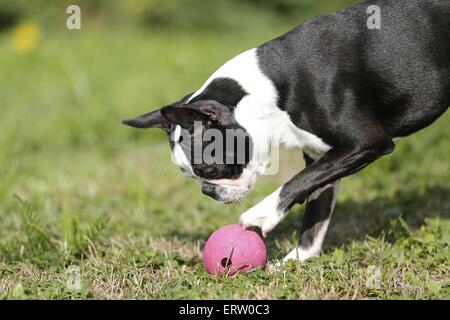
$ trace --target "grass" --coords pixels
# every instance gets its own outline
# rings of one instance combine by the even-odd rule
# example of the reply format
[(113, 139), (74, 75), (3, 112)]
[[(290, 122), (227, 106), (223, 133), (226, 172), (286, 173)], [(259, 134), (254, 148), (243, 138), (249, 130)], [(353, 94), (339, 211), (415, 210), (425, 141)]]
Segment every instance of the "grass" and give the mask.
[[(271, 192), (304, 165), (297, 150), (282, 153), (283, 168), (277, 176), (263, 177), (255, 189), (242, 204), (223, 206), (202, 195), (196, 181), (182, 177), (177, 168), (171, 164), (168, 145), (162, 132), (138, 131), (119, 125), (120, 119), (139, 114), (172, 101), (197, 88), (221, 64), (234, 55), (282, 32), (281, 30), (261, 30), (256, 34), (183, 33), (145, 32), (125, 29), (118, 32), (109, 32), (99, 29), (77, 32), (52, 33), (42, 30), (39, 45), (26, 55), (18, 54), (11, 44), (11, 33), (0, 34), (1, 93), (0, 144), (0, 298), (9, 299), (186, 299), (267, 299), (340, 299), (369, 298), (450, 299), (450, 180), (449, 161), (450, 147), (449, 114), (415, 136), (399, 140), (394, 154), (384, 157), (360, 173), (344, 180), (322, 256), (300, 265), (289, 264), (286, 272), (257, 271), (230, 278), (214, 278), (205, 273), (201, 259), (202, 245), (212, 231), (225, 224), (236, 223), (241, 213)], [(304, 208), (298, 205), (269, 236), (267, 243), (272, 264), (296, 244)], [(70, 286), (74, 266), (81, 277), (81, 290)]]

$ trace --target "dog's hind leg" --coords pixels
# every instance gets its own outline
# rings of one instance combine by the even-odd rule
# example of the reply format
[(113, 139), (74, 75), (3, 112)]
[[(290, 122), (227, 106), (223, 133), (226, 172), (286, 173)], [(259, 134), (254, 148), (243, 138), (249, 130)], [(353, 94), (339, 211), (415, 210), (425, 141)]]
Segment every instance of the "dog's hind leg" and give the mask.
[[(328, 226), (335, 204), (339, 186), (339, 181), (337, 181), (321, 188), (312, 193), (307, 199), (306, 202), (305, 214), (303, 222), (301, 234), (298, 247), (291, 251), (283, 260), (298, 260), (302, 261), (320, 254), (322, 246)], [(315, 162), (308, 155), (304, 154), (305, 161), (307, 166)]]

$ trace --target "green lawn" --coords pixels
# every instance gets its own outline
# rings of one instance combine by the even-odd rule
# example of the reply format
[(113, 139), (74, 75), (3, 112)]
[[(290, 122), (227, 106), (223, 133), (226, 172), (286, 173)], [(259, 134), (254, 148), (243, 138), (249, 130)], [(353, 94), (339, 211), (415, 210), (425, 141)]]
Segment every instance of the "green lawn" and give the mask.
[[(287, 299), (310, 298), (330, 299), (377, 298), (450, 298), (450, 161), (450, 113), (415, 136), (397, 141), (397, 151), (343, 182), (335, 213), (322, 256), (300, 265), (290, 264), (285, 272), (258, 271), (231, 278), (213, 278), (204, 271), (200, 249), (210, 233), (222, 225), (237, 222), (241, 213), (271, 192), (303, 166), (299, 151), (287, 151), (282, 154), (283, 165), (279, 175), (261, 178), (256, 188), (242, 204), (224, 206), (201, 194), (199, 185), (191, 179), (184, 178), (170, 160), (169, 147), (162, 132), (134, 130), (120, 125), (121, 119), (142, 113), (175, 100), (199, 87), (214, 70), (229, 58), (283, 32), (279, 30), (261, 30), (256, 34), (178, 33), (146, 32), (125, 29), (120, 32), (84, 31), (57, 34), (42, 32), (37, 48), (26, 55), (16, 53), (11, 44), (10, 33), (0, 35), (0, 298), (61, 298), (138, 299), (274, 298)], [(297, 205), (267, 239), (271, 264), (286, 254), (296, 243), (304, 208)], [(81, 270), (81, 291), (68, 286), (69, 271), (75, 266)]]

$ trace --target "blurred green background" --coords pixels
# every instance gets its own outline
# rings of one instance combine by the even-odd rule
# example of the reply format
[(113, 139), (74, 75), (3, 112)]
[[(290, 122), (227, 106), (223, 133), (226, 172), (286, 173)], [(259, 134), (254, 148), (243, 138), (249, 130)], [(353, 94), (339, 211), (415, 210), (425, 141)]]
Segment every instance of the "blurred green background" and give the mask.
[[(90, 144), (105, 143), (114, 148), (121, 142), (147, 138), (135, 131), (116, 128), (117, 119), (171, 102), (198, 88), (214, 70), (227, 60), (245, 50), (256, 46), (288, 30), (310, 16), (339, 8), (356, 1), (344, 1), (328, 0), (319, 2), (310, 0), (245, 1), (158, 0), (104, 1), (94, 0), (77, 2), (81, 9), (82, 30), (67, 30), (65, 25), (67, 17), (66, 10), (71, 1), (45, 0), (29, 1), (0, 0), (0, 33), (2, 49), (2, 104), (7, 112), (12, 112), (26, 127), (29, 120), (33, 120), (33, 131), (27, 133), (30, 144), (38, 148), (44, 140), (47, 148), (56, 146), (86, 146)], [(49, 136), (47, 129), (52, 126), (60, 130), (58, 134)], [(3, 129), (13, 124), (5, 114), (2, 120), (7, 122)]]
[[(240, 213), (256, 203), (303, 167), (300, 152), (285, 152), (279, 175), (264, 178), (244, 202), (226, 207), (202, 195), (197, 182), (183, 177), (172, 163), (165, 135), (157, 130), (138, 130), (120, 125), (120, 120), (146, 112), (174, 101), (195, 90), (222, 64), (237, 54), (284, 33), (310, 17), (342, 8), (357, 1), (333, 0), (185, 0), (75, 1), (81, 8), (81, 30), (68, 30), (66, 9), (73, 1), (45, 0), (0, 0), (0, 296), (53, 298), (76, 297), (118, 298), (225, 297), (305, 298), (313, 291), (316, 297), (366, 297), (369, 293), (346, 281), (328, 283), (317, 279), (278, 283), (276, 292), (270, 279), (253, 288), (251, 283), (246, 283), (241, 294), (235, 283), (211, 284), (204, 274), (198, 258), (201, 244), (214, 229), (222, 225), (237, 222)], [(326, 252), (351, 241), (363, 241), (367, 234), (377, 237), (402, 215), (410, 226), (421, 226), (426, 218), (448, 219), (450, 207), (450, 175), (449, 171), (450, 135), (447, 124), (450, 118), (447, 113), (433, 126), (412, 137), (398, 141), (396, 152), (343, 182), (336, 213), (325, 247)], [(280, 258), (296, 244), (304, 207), (296, 207), (272, 234), (268, 241), (271, 259)], [(432, 281), (446, 280), (445, 257), (437, 255), (420, 265), (409, 264), (415, 273)], [(88, 288), (81, 293), (67, 292), (62, 278), (68, 265), (74, 262), (82, 267)], [(412, 290), (408, 276), (388, 283), (396, 294), (423, 297), (442, 296), (434, 283), (430, 292), (425, 285)], [(362, 267), (367, 263), (377, 263), (378, 255), (363, 248), (372, 246), (376, 252), (385, 252), (384, 237), (377, 243), (360, 242)], [(16, 194), (29, 203), (37, 217), (29, 216), (12, 195)], [(140, 285), (128, 281), (130, 275), (138, 272), (143, 281)], [(419, 254), (413, 253), (405, 261), (419, 263)], [(204, 287), (190, 285), (192, 279), (203, 281)], [(155, 257), (161, 256), (168, 262), (155, 262)], [(448, 238), (441, 246), (448, 249)], [(448, 222), (443, 233), (448, 236)], [(403, 275), (392, 269), (393, 274)]]

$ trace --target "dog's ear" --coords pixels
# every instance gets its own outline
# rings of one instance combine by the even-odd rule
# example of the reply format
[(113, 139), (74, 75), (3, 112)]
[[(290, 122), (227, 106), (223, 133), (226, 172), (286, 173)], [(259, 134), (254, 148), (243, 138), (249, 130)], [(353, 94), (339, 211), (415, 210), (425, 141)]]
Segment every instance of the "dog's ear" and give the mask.
[(209, 121), (215, 122), (223, 126), (230, 126), (235, 123), (235, 118), (230, 108), (214, 100), (208, 100), (204, 101), (200, 101), (190, 104), (164, 107), (161, 110), (162, 115), (170, 122), (174, 124), (179, 125), (183, 128), (188, 129), (192, 128), (194, 124), (194, 121), (200, 121), (204, 122)]
[(163, 116), (160, 109), (144, 114), (133, 119), (122, 120), (122, 123), (136, 128), (161, 128), (167, 130), (170, 128), (170, 124), (168, 120)]

